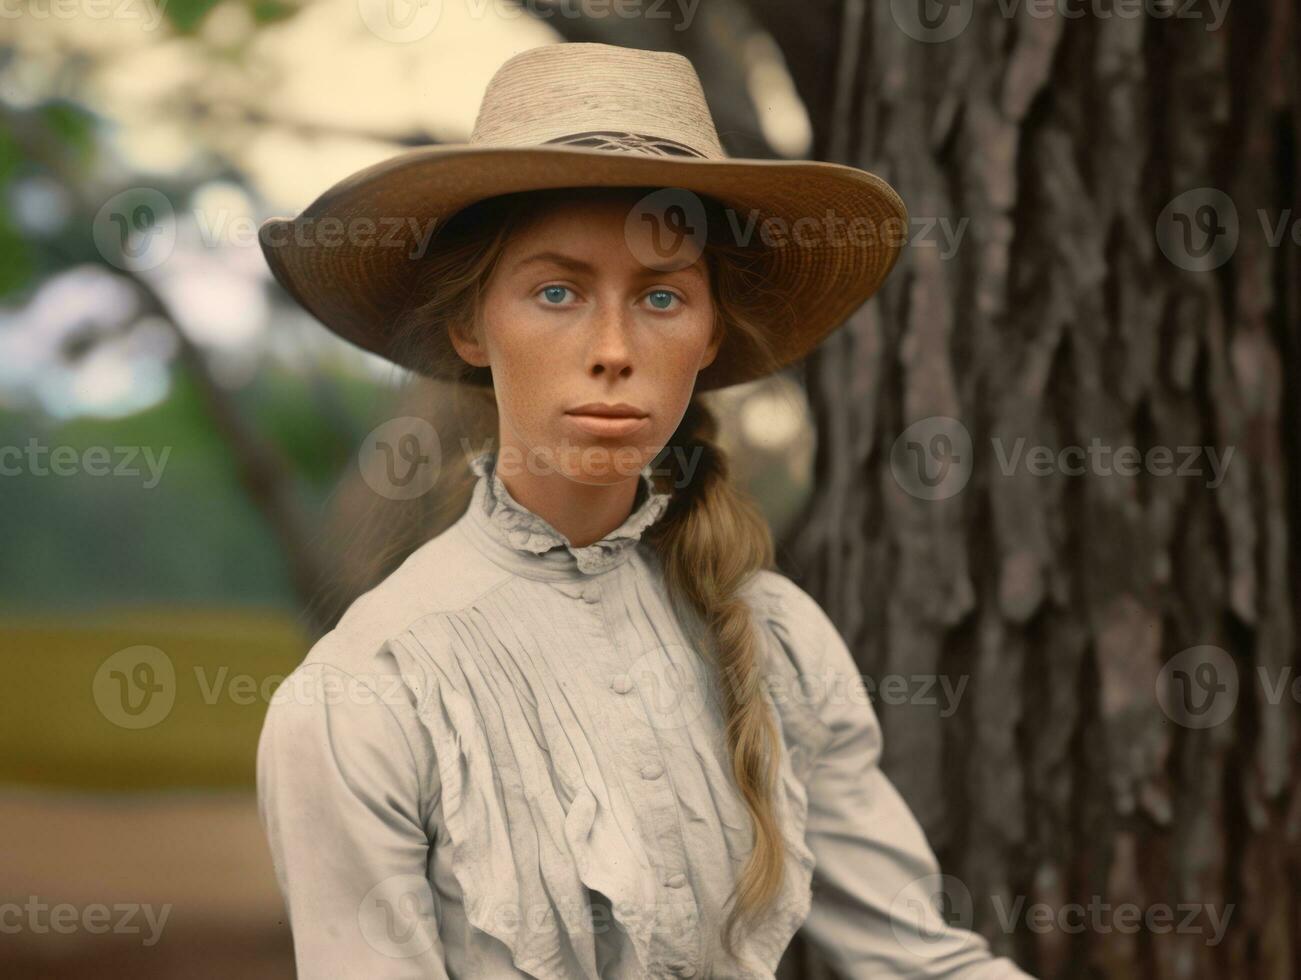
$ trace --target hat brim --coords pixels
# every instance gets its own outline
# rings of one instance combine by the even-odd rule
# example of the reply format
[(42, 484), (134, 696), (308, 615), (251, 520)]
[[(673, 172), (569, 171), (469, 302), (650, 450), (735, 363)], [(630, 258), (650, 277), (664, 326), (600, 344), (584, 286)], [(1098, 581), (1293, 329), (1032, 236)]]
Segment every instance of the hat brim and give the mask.
[[(900, 196), (880, 177), (859, 169), (825, 162), (648, 156), (569, 146), (496, 147), (447, 143), (408, 150), (348, 176), (325, 191), (296, 218), (269, 218), (259, 228), (259, 242), (275, 278), (301, 306), (340, 336), (365, 349), (401, 363), (389, 350), (393, 319), (405, 307), (424, 254), (418, 237), (475, 201), (510, 192), (565, 187), (674, 186), (709, 196), (738, 211), (742, 226), (755, 214), (769, 220), (766, 243), (774, 247), (771, 285), (787, 298), (786, 313), (768, 327), (780, 367), (801, 359), (878, 290), (898, 258), (907, 235), (908, 212)], [(726, 337), (715, 361), (698, 374), (697, 390), (709, 390), (752, 380), (768, 372), (729, 347)]]

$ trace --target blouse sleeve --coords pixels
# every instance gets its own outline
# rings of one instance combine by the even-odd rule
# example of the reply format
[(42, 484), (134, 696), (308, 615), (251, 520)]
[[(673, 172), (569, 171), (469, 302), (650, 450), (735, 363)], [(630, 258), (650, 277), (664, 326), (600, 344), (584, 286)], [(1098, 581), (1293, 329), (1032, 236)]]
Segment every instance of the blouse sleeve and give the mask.
[(279, 886), (287, 906), (299, 979), (365, 977), (370, 979), (447, 977), (438, 930), (435, 898), (425, 875), (430, 843), (422, 822), (418, 771), (410, 742), (378, 688), (326, 663), (313, 662), (300, 666), (275, 693), (267, 714), (258, 747), (257, 776), (260, 814), (268, 839)]
[(888, 976), (958, 980), (997, 980), (1029, 977), (1008, 958), (992, 956), (987, 940), (975, 932), (950, 926), (934, 907), (932, 895), (941, 870), (919, 823), (881, 768), (882, 732), (856, 664), (833, 623), (812, 597), (790, 584), (788, 634), (809, 667), (821, 675), (814, 679), (826, 695), (818, 713), (830, 732), (807, 776), (808, 813), (805, 838), (815, 858), (811, 909), (801, 931), (830, 964), (851, 980)]

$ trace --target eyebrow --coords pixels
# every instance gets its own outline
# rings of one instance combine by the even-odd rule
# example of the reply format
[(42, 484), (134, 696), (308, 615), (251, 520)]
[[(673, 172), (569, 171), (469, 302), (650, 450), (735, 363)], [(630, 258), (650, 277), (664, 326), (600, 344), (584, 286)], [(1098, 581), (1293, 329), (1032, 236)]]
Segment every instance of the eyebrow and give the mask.
[[(576, 272), (591, 275), (596, 271), (592, 265), (578, 258), (554, 251), (544, 251), (529, 255), (516, 262), (514, 267), (517, 271), (528, 265), (543, 263), (551, 263)], [(642, 278), (658, 278), (672, 273), (645, 267), (640, 274)], [(703, 278), (698, 265), (694, 264), (674, 271), (692, 273)]]

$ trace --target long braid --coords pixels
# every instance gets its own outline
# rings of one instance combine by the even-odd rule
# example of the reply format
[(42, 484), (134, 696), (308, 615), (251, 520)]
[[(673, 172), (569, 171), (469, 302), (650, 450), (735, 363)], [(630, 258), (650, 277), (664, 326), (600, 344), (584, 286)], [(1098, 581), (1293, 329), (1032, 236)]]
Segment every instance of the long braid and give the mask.
[(716, 443), (717, 422), (707, 405), (695, 396), (669, 445), (678, 449), (668, 455), (677, 490), (663, 516), (647, 536), (659, 555), (669, 593), (700, 615), (712, 643), (734, 780), (748, 810), (755, 844), (733, 892), (735, 899), (720, 937), (725, 951), (735, 959), (735, 929), (756, 919), (779, 892), (785, 871), (785, 846), (774, 810), (773, 797), (779, 770), (779, 731), (766, 697), (751, 607), (739, 593), (757, 570), (773, 566), (772, 536), (759, 510), (729, 481), (726, 455)]

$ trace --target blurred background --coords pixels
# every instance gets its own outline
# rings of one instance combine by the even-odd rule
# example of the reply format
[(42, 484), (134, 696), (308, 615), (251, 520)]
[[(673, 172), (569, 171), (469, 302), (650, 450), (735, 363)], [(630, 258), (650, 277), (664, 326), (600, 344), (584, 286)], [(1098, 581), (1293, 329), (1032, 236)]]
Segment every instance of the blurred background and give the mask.
[[(268, 696), (352, 597), (373, 583), (372, 558), (395, 544), (412, 546), (438, 529), (407, 513), (358, 536), (376, 498), (362, 477), (357, 455), (367, 433), (390, 419), (427, 415), (429, 392), (320, 327), (271, 281), (255, 233), (266, 216), (295, 214), (337, 179), (415, 144), (467, 139), (484, 86), (501, 62), (520, 50), (562, 39), (552, 20), (510, 3), (386, 5), (327, 0), (298, 5), (235, 0), (18, 5), (0, 15), (0, 286), (0, 445), (6, 446), (0, 589), (7, 682), (0, 722), (0, 824), (5, 831), (0, 900), (23, 905), (0, 940), (3, 976), (292, 976), (291, 944), (255, 810), (253, 756)], [(727, 424), (760, 450), (744, 464), (773, 516), (790, 518), (807, 483), (812, 449), (790, 382), (749, 387)], [(793, 154), (809, 148), (808, 121), (769, 35), (726, 18), (728, 99), (744, 123), (746, 153), (774, 154), (759, 126), (756, 99), (775, 103), (765, 115), (774, 142)], [(156, 652), (161, 695), (141, 714), (119, 698), (143, 647)], [(80, 917), (95, 905), (107, 905), (107, 930)], [(77, 909), (72, 925), (49, 918), (55, 905)], [(172, 912), (155, 932), (144, 906)], [(119, 929), (123, 903), (142, 907)], [(634, 44), (641, 29), (621, 20)]]
[[(296, 214), (339, 178), (414, 145), (465, 140), (487, 80), (508, 56), (537, 45), (580, 39), (681, 52), (694, 62), (732, 157), (813, 157), (858, 165), (890, 180), (910, 206), (909, 245), (887, 287), (803, 366), (716, 397), (735, 471), (771, 519), (784, 570), (825, 605), (873, 684), (903, 683), (877, 705), (886, 731), (885, 767), (924, 824), (949, 876), (936, 889), (948, 912), (1040, 977), (1288, 977), (1301, 975), (1301, 794), (1297, 794), (1300, 406), (1297, 8), (1288, 2), (916, 0), (676, 0), (668, 4), (479, 0), (5, 0), (0, 15), (0, 628), (4, 673), (0, 734), (0, 974), (18, 977), (291, 977), (292, 949), (253, 797), (253, 753), (269, 695), (352, 599), (465, 505), (450, 487), (418, 500), (379, 499), (360, 450), (380, 425), (438, 416), (439, 393), (333, 337), (272, 281), (255, 238), (263, 219)], [(784, 978), (830, 975), (798, 941), (781, 967)], [(1115, 910), (1140, 909), (1141, 927), (1125, 928)]]

